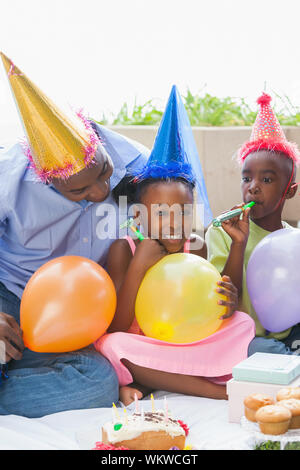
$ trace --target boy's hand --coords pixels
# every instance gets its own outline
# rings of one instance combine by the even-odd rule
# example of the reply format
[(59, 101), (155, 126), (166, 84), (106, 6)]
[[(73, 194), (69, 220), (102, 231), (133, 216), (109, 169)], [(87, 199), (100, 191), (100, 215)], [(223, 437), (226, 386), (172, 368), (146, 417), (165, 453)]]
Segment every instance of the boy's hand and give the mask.
[[(251, 208), (247, 208), (242, 214), (242, 219), (239, 215), (222, 223), (222, 227), (227, 234), (231, 237), (233, 243), (242, 245), (246, 245), (248, 240), (249, 232), (249, 215)], [(246, 203), (242, 203), (233, 207), (231, 210), (243, 207)]]
[(134, 260), (139, 263), (137, 264), (147, 270), (155, 264), (161, 259), (169, 253), (166, 250), (157, 240), (151, 239), (145, 239), (140, 243), (138, 245), (134, 256)]
[(222, 280), (217, 283), (218, 287), (219, 286), (216, 290), (217, 292), (226, 296), (228, 300), (219, 300), (218, 303), (220, 305), (227, 306), (227, 313), (220, 318), (222, 319), (230, 318), (237, 309), (238, 305), (238, 290), (233, 284), (229, 276), (223, 275)]

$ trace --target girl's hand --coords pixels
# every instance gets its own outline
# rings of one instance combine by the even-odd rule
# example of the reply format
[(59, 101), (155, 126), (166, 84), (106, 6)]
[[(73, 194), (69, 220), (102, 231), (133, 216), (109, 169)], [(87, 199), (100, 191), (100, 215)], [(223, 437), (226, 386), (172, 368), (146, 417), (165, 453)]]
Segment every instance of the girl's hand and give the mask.
[[(222, 223), (222, 227), (227, 234), (231, 237), (233, 243), (241, 245), (246, 245), (248, 240), (249, 232), (249, 214), (251, 208), (247, 208), (242, 214), (242, 219), (239, 215)], [(246, 203), (242, 203), (233, 207), (231, 210), (243, 207)]]
[(230, 318), (237, 309), (238, 305), (238, 290), (233, 284), (229, 276), (223, 275), (222, 280), (217, 283), (218, 287), (219, 286), (216, 290), (217, 292), (226, 296), (228, 300), (219, 300), (218, 303), (220, 305), (227, 306), (227, 313), (220, 318), (222, 319)]
[(155, 264), (161, 259), (169, 253), (166, 250), (157, 240), (149, 239), (145, 239), (138, 244), (134, 257), (134, 261), (137, 263), (139, 267), (143, 267), (143, 269), (147, 270)]

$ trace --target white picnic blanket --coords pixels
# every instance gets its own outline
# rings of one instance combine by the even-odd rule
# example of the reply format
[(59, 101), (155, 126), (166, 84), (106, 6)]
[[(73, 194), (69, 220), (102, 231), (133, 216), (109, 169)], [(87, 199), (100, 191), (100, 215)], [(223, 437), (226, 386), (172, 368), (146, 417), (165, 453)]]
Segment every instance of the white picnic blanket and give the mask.
[[(96, 441), (101, 440), (101, 425), (112, 419), (112, 408), (103, 408), (101, 409), (88, 409), (67, 411), (50, 415), (40, 418), (30, 419), (14, 415), (0, 416), (0, 450), (77, 450), (93, 448)], [(167, 397), (168, 406), (172, 415), (186, 423), (190, 429), (188, 443), (199, 449), (211, 450), (220, 449), (253, 449), (253, 437), (240, 424), (228, 423), (228, 402), (224, 400), (218, 400), (174, 394), (163, 392), (156, 392), (154, 395), (156, 408), (163, 408), (164, 395)], [(151, 410), (151, 400), (147, 396), (143, 401), (144, 411)], [(128, 412), (134, 409), (134, 403), (127, 408)]]

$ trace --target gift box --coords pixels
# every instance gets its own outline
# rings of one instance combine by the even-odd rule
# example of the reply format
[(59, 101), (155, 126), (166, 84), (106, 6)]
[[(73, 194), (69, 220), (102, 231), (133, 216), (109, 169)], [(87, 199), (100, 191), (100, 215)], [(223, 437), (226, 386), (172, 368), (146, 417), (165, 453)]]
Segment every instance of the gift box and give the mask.
[[(243, 382), (232, 379), (227, 382), (228, 408), (228, 414), (229, 422), (239, 423), (241, 418), (244, 414), (244, 404), (243, 402), (246, 397), (254, 393), (261, 393), (266, 394), (272, 396), (276, 401), (276, 396), (278, 391), (282, 388), (286, 387), (286, 385), (278, 384), (273, 384), (258, 382)], [(300, 387), (300, 376), (288, 385), (288, 387)]]
[(273, 384), (288, 385), (300, 375), (300, 356), (294, 355), (273, 354), (267, 353), (261, 353), (257, 352), (235, 366), (232, 373), (234, 379), (238, 381), (253, 382), (257, 382)]
[(244, 414), (244, 398), (254, 393), (262, 393), (272, 396), (276, 401), (276, 395), (281, 388), (288, 387), (300, 387), (300, 356), (260, 353), (256, 353), (243, 361), (233, 368), (233, 378), (227, 382), (227, 387), (229, 418), (229, 422), (239, 423), (241, 418)]

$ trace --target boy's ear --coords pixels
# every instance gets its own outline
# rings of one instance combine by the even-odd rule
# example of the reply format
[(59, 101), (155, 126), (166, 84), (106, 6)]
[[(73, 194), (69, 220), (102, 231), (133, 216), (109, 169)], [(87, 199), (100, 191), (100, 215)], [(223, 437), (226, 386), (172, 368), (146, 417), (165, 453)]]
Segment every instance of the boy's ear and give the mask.
[(300, 183), (293, 183), (290, 187), (286, 194), (285, 198), (288, 199), (292, 199), (295, 195), (297, 191), (298, 185)]

